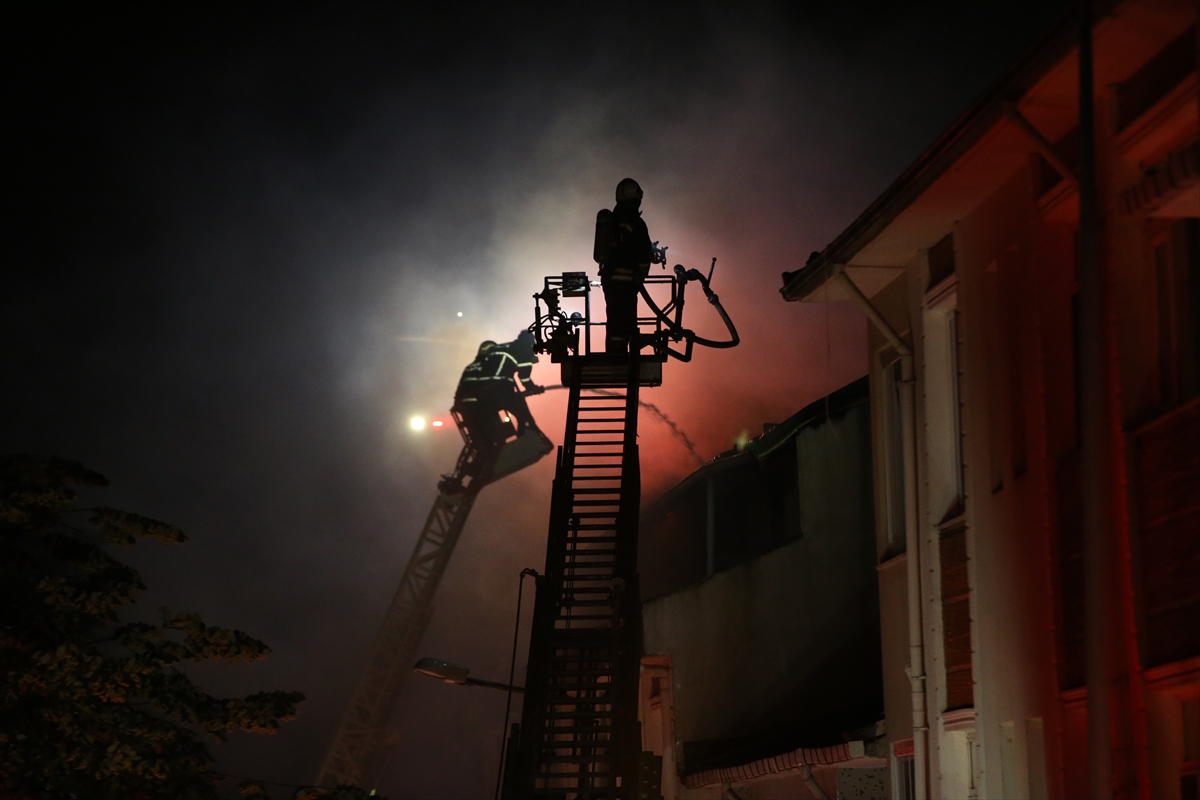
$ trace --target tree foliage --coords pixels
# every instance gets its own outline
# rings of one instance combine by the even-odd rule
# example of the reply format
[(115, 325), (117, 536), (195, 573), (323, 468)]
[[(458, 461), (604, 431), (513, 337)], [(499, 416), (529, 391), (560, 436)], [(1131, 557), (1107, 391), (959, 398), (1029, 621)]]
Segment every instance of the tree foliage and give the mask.
[(145, 587), (137, 571), (110, 555), (111, 546), (129, 546), (148, 538), (175, 545), (187, 540), (177, 527), (136, 514), (103, 506), (81, 509), (79, 491), (106, 487), (107, 479), (73, 462), (24, 456), (0, 457), (0, 796), (11, 798), (101, 798), (186, 800), (217, 797), (218, 778), (204, 736), (222, 739), (231, 731), (270, 733), (295, 715), (302, 693), (266, 691), (241, 698), (218, 698), (205, 693), (179, 666), (193, 661), (253, 662), (271, 652), (264, 643), (240, 631), (207, 626), (196, 613), (163, 611), (157, 623), (123, 621), (119, 615)]

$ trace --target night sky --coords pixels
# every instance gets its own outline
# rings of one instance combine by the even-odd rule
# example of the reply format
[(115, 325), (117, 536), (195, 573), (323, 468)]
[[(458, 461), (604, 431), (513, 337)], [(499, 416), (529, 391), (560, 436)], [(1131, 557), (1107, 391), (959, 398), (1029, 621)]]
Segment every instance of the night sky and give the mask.
[[(138, 605), (200, 611), (208, 623), (241, 628), (268, 641), (274, 655), (253, 667), (199, 667), (195, 675), (216, 694), (279, 688), (306, 692), (300, 716), (274, 737), (240, 735), (215, 748), (222, 771), (292, 784), (311, 782), (436, 489), (461, 444), (452, 427), (416, 435), (405, 427), (411, 414), (445, 415), (459, 373), (482, 338), (511, 339), (528, 323), (543, 274), (589, 269), (594, 215), (626, 175), (640, 180), (650, 237), (670, 246), (670, 261), (703, 268), (718, 257), (714, 285), (742, 333), (743, 346), (668, 365), (664, 387), (646, 394), (687, 431), (707, 459), (865, 372), (866, 320), (848, 305), (784, 304), (779, 279), (831, 240), (1054, 21), (1063, 3), (1023, 0), (1006, 3), (649, 4), (621, 3), (438, 3), (437, 8), (391, 3), (28, 5), (5, 16), (4, 262), (0, 282), (0, 450), (76, 458), (112, 479), (107, 503), (178, 523), (192, 538), (181, 548), (147, 543), (124, 553), (152, 588)], [(444, 582), (423, 653), (468, 664), (480, 678), (505, 678), (518, 572), (542, 564), (552, 465), (550, 459), (483, 492)], [(377, 788), (395, 800), (490, 797), (500, 742), (503, 694), (412, 677), (402, 695)], [(642, 440), (646, 496), (668, 487), (696, 465), (661, 423), (644, 419)], [(560, 440), (565, 394), (557, 391), (530, 402), (546, 434)], [(700, 332), (722, 333), (708, 305), (693, 301), (691, 322)], [(558, 383), (549, 362), (534, 368), (538, 383)]]

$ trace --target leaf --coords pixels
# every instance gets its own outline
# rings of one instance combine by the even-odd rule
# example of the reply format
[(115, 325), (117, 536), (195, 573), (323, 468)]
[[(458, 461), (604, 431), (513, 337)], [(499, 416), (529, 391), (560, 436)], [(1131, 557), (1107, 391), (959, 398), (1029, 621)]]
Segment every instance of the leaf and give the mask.
[(102, 488), (109, 486), (109, 481), (105, 476), (86, 468), (79, 462), (60, 459), (53, 456), (49, 461), (46, 468), (47, 473), (55, 476), (64, 482), (89, 488)]
[(238, 785), (239, 793), (251, 800), (270, 800), (269, 795), (264, 785), (260, 782), (248, 780), (241, 780)]
[(93, 511), (91, 522), (96, 525), (105, 533), (108, 543), (116, 545), (131, 545), (141, 538), (151, 538), (167, 543), (182, 543), (188, 539), (180, 529), (170, 524), (137, 514), (102, 506)]

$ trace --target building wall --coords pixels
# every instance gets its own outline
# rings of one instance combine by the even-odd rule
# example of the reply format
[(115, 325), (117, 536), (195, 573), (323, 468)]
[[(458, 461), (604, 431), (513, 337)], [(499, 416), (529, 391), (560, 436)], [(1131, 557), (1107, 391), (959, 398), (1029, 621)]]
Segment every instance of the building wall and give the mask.
[[(809, 730), (850, 729), (876, 721), (880, 710), (877, 598), (873, 570), (856, 576), (848, 565), (870, 563), (870, 551), (852, 537), (813, 535), (772, 552), (748, 564), (719, 573), (699, 584), (646, 603), (643, 612), (646, 653), (670, 656), (672, 662), (676, 740), (685, 742), (752, 737), (759, 734)], [(830, 742), (810, 741), (792, 745), (821, 746)]]
[(1044, 732), (1046, 718), (1054, 718), (1057, 683), (1054, 668), (1055, 641), (1052, 620), (1050, 525), (1046, 491), (1051, 471), (1047, 459), (1043, 379), (1036, 298), (1040, 291), (1039, 276), (1072, 269), (1041, 250), (1031, 168), (1012, 177), (1001, 189), (960, 222), (954, 233), (962, 327), (964, 455), (967, 493), (967, 537), (972, 593), (976, 717), (974, 734), (982, 761), (972, 766), (982, 779), (980, 797), (1030, 797), (1030, 784), (1045, 784), (1044, 775), (1030, 775), (1030, 732)]
[[(1087, 688), (1085, 633), (1082, 477), (1080, 407), (1100, 407), (1105, 429), (1097, 447), (1104, 479), (1105, 608), (1106, 690), (1110, 693), (1114, 797), (1177, 799), (1200, 793), (1200, 482), (1200, 70), (1197, 4), (1186, 0), (1127, 0), (1102, 10), (1095, 22), (1097, 180), (1101, 215), (1101, 331), (1081, 335), (1075, 239), (1078, 226), (1078, 70), (1074, 31), (1064, 27), (1004, 78), (1002, 88), (971, 109), (829, 248), (784, 281), (788, 299), (819, 301), (847, 275), (914, 353), (912, 420), (895, 420), (896, 379), (885, 337), (873, 328), (869, 339), (878, 563), (888, 739), (898, 747), (913, 733), (906, 682), (907, 615), (895, 608), (906, 592), (919, 599), (929, 731), (928, 796), (950, 798), (1086, 797), (1088, 793)], [(896, 425), (914, 436), (916, 481), (903, 488), (918, 508), (915, 552), (906, 552), (896, 524)], [(1080, 354), (1099, 351), (1104, 378), (1087, 398), (1078, 388)], [(919, 565), (920, 586), (905, 586), (907, 565)]]
[(870, 411), (864, 395), (855, 402), (798, 429), (787, 446), (795, 456), (800, 536), (789, 544), (643, 604), (645, 653), (670, 659), (674, 741), (685, 743), (684, 757), (675, 756), (681, 770), (695, 771), (696, 763), (687, 764), (687, 753), (749, 761), (801, 746), (822, 746), (842, 741), (841, 733), (876, 723), (883, 711), (880, 657), (880, 607), (875, 565), (874, 509), (870, 471)]
[[(954, 275), (931, 287), (928, 252), (940, 243), (935, 235), (906, 267), (904, 276), (870, 298), (889, 324), (915, 346), (918, 503), (921, 514), (922, 609), (930, 722), (930, 789), (933, 797), (1086, 797), (1086, 695), (1083, 684), (1083, 610), (1076, 381), (1074, 218), (1069, 190), (1046, 191), (1043, 165), (1037, 157), (949, 225), (954, 251)], [(1099, 102), (1101, 187), (1105, 198), (1105, 256), (1110, 271), (1114, 428), (1112, 512), (1120, 529), (1114, 554), (1119, 574), (1112, 584), (1117, 792), (1179, 798), (1179, 770), (1194, 762), (1182, 756), (1196, 696), (1195, 591), (1183, 587), (1200, 585), (1200, 505), (1195, 488), (1200, 469), (1200, 411), (1185, 357), (1165, 350), (1163, 265), (1156, 261), (1155, 242), (1167, 241), (1179, 254), (1194, 244), (1179, 245), (1181, 224), (1173, 220), (1119, 212), (1119, 190), (1138, 180), (1153, 161), (1195, 136), (1196, 124), (1174, 116), (1175, 132), (1137, 150), (1131, 138), (1106, 123), (1117, 114), (1113, 93)], [(970, 706), (957, 709), (947, 663), (950, 638), (945, 487), (938, 462), (948, 440), (937, 430), (947, 411), (936, 374), (944, 358), (932, 330), (947, 304), (957, 309), (964, 517), (965, 534), (972, 675)], [(878, 358), (872, 365), (877, 496), (887, 722), (891, 741), (911, 734), (900, 652), (906, 643), (904, 614), (887, 614), (887, 598), (901, 599), (904, 560), (886, 538), (886, 370)], [(871, 353), (888, 351), (884, 337), (872, 330)]]

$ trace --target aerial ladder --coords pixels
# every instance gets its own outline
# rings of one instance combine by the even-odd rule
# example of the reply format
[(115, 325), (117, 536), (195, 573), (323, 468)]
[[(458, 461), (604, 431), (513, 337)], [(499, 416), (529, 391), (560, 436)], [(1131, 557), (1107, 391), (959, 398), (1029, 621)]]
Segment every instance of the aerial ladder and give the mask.
[(316, 778), (317, 786), (361, 785), (371, 758), (386, 738), (388, 720), (405, 677), (410, 671), (434, 608), (433, 599), (478, 494), (485, 486), (532, 464), (551, 451), (554, 445), (533, 425), (518, 435), (513, 420), (505, 414), (494, 429), (484, 432), (470, 430), (457, 406), (451, 412), (465, 442), (452, 473), (439, 481), (439, 493), (429, 513), (357, 683), (350, 702)]
[[(647, 276), (640, 295), (652, 316), (638, 318), (638, 333), (628, 355), (591, 352), (592, 323), (589, 297), (594, 284), (585, 273), (571, 272), (545, 278), (543, 291), (536, 295), (534, 332), (539, 350), (561, 365), (562, 384), (570, 390), (563, 444), (558, 448), (544, 572), (538, 577), (521, 723), (513, 726), (504, 762), (503, 796), (507, 800), (554, 798), (561, 800), (657, 800), (661, 763), (642, 751), (637, 711), (640, 664), (643, 644), (637, 559), (640, 494), (640, 465), (637, 439), (640, 389), (662, 385), (662, 367), (668, 357), (690, 361), (694, 345), (725, 348), (739, 344), (737, 331), (709, 284), (711, 276), (676, 265), (673, 273)], [(718, 341), (702, 338), (682, 325), (686, 285), (697, 281), (727, 327), (730, 339)], [(584, 312), (567, 314), (561, 307), (568, 298), (583, 298)], [(655, 250), (655, 263), (665, 263), (665, 248)]]

